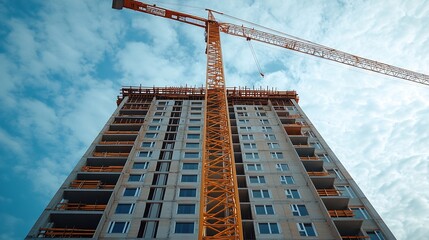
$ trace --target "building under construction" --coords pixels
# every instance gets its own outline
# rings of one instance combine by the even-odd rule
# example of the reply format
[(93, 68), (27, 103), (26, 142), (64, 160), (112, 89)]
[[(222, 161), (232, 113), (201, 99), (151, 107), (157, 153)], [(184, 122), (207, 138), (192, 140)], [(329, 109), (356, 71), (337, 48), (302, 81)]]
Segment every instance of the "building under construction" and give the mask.
[(348, 65), (422, 84), (429, 85), (429, 76), (356, 56), (317, 44), (274, 34), (243, 26), (217, 21), (210, 9), (207, 19), (132, 0), (113, 0), (113, 9), (126, 8), (203, 28), (205, 32), (207, 61), (206, 84), (204, 88), (173, 87), (157, 88), (128, 87), (122, 89), (117, 102), (118, 107), (94, 141), (55, 195), (29, 233), (27, 239), (39, 238), (194, 239), (369, 239), (373, 240), (396, 239), (299, 106), (297, 93), (293, 91), (255, 90), (244, 88), (226, 88), (222, 57), (220, 32), (269, 44)]
[[(133, 239), (137, 238), (176, 239), (197, 239), (201, 225), (202, 190), (205, 186), (202, 177), (203, 163), (205, 130), (208, 126), (205, 117), (205, 88), (123, 88), (116, 110), (77, 165), (53, 198), (30, 232), (27, 238), (104, 238)], [(236, 184), (230, 194), (238, 196), (237, 205), (229, 210), (239, 213), (241, 237), (245, 239), (310, 239), (370, 239), (395, 239), (390, 231), (299, 106), (297, 92), (239, 89), (227, 89), (227, 96), (233, 160), (233, 179)], [(227, 215), (221, 211), (217, 218)]]

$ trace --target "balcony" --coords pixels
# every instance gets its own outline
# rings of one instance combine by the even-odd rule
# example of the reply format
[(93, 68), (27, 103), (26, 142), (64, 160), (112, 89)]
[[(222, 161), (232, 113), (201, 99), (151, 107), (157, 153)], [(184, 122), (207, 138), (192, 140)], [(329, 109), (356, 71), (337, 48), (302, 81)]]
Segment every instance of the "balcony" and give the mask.
[(312, 176), (316, 177), (329, 176), (329, 173), (326, 171), (309, 171), (311, 172), (307, 172), (310, 177), (314, 177)]
[(134, 143), (134, 141), (100, 141), (99, 144), (102, 145), (133, 145)]
[(106, 207), (106, 205), (102, 204), (93, 204), (75, 203), (60, 203), (56, 206), (56, 210), (60, 210), (77, 211), (104, 211)]
[(81, 172), (121, 172), (123, 168), (123, 166), (83, 166), (81, 170), (83, 171)]
[(365, 240), (371, 238), (368, 236), (341, 236), (342, 238), (342, 240)]
[(66, 228), (40, 228), (38, 237), (49, 238), (92, 238), (95, 232), (95, 229), (86, 229)]
[(93, 152), (93, 156), (96, 157), (127, 157), (129, 156), (129, 152)]
[(331, 217), (336, 217), (334, 218), (341, 217), (354, 217), (354, 214), (352, 210), (328, 210), (328, 212)]
[(323, 197), (324, 196), (340, 196), (340, 192), (336, 189), (332, 188), (333, 189), (317, 189), (317, 194), (318, 192), (319, 196)]
[(114, 131), (108, 130), (110, 131), (105, 131), (104, 134), (138, 134), (139, 131), (122, 131), (120, 130)]
[(142, 125), (144, 122), (144, 118), (133, 118), (117, 117), (112, 124), (118, 124), (135, 125)]
[(96, 180), (75, 180), (70, 184), (70, 188), (79, 189), (112, 189), (116, 186), (115, 185), (109, 184), (104, 184), (100, 181)]

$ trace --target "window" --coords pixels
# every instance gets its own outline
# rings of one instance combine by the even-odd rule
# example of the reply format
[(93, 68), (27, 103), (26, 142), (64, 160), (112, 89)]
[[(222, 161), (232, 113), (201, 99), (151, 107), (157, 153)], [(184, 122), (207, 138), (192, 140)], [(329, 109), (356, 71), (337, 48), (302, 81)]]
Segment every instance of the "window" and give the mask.
[(199, 126), (188, 126), (188, 130), (191, 131), (200, 131), (201, 129), (201, 127)]
[(259, 230), (260, 234), (279, 234), (279, 229), (277, 223), (258, 223)]
[(162, 121), (162, 119), (158, 118), (154, 118), (153, 120), (152, 118), (152, 123), (161, 123)]
[(201, 119), (189, 119), (189, 122), (192, 123), (200, 123), (201, 121)]
[(197, 182), (197, 175), (182, 175), (181, 180), (181, 182)]
[(118, 214), (131, 214), (133, 211), (134, 207), (134, 203), (119, 203), (116, 208), (115, 213)]
[(199, 158), (199, 152), (185, 152), (184, 154), (184, 158)]
[(272, 127), (269, 127), (263, 126), (262, 129), (263, 132), (272, 132), (272, 130), (273, 132)]
[(201, 111), (202, 109), (202, 107), (191, 107), (191, 111)]
[(350, 186), (336, 186), (336, 189), (340, 191), (341, 192), (341, 196), (345, 196), (351, 198), (356, 198), (356, 194), (353, 191)]
[(181, 188), (179, 191), (179, 197), (196, 197), (196, 189), (194, 188)]
[(331, 162), (331, 161), (328, 155), (326, 154), (322, 154), (320, 155), (316, 155), (324, 162)]
[(189, 142), (185, 144), (185, 147), (188, 148), (199, 148), (200, 144), (198, 143), (191, 143)]
[(140, 151), (138, 157), (147, 158), (151, 157), (152, 155), (152, 151)]
[(280, 145), (278, 143), (274, 143), (270, 142), (271, 143), (267, 143), (268, 147), (271, 149), (276, 149), (280, 148)]
[(238, 120), (239, 124), (247, 124), (251, 121), (248, 119), (240, 119)]
[(256, 149), (256, 144), (254, 143), (244, 143), (243, 145), (244, 149)]
[(123, 195), (124, 196), (133, 196), (131, 197), (139, 196), (140, 192), (140, 188), (125, 188)]
[(265, 139), (270, 140), (276, 140), (276, 136), (273, 134), (264, 134), (265, 138)]
[(161, 111), (166, 110), (166, 107), (156, 107), (156, 110)]
[(323, 149), (322, 145), (318, 142), (314, 142), (310, 143), (311, 145), (312, 146), (316, 149)]
[(133, 169), (147, 169), (149, 165), (149, 162), (135, 162), (133, 165)]
[(200, 112), (191, 112), (190, 115), (193, 116), (200, 116), (203, 114)]
[(276, 164), (276, 169), (279, 171), (288, 171), (289, 169), (288, 164)]
[(198, 168), (198, 163), (183, 163), (182, 170), (197, 170)]
[(247, 117), (248, 115), (248, 113), (246, 112), (238, 112), (237, 115), (239, 117)]
[(257, 215), (274, 215), (274, 210), (272, 205), (255, 205), (255, 210)]
[(157, 105), (163, 106), (167, 105), (167, 102), (165, 101), (160, 101), (160, 103), (159, 101)]
[(178, 204), (177, 214), (195, 214), (195, 204)]
[(245, 153), (245, 159), (259, 159), (259, 154), (257, 153)]
[(252, 196), (255, 198), (270, 198), (270, 195), (268, 190), (265, 190), (260, 189), (256, 190), (252, 190)]
[(157, 138), (158, 134), (159, 133), (146, 133), (145, 136), (145, 138)]
[(293, 106), (288, 106), (285, 108), (289, 111), (294, 111), (297, 109)]
[(247, 110), (247, 108), (245, 107), (236, 107), (236, 110)]
[(154, 116), (164, 116), (165, 114), (165, 112), (156, 112), (155, 111)]
[(127, 233), (129, 228), (130, 223), (129, 222), (125, 222), (117, 221), (119, 222), (112, 221), (114, 222), (110, 222), (108, 230), (108, 233)]
[(191, 102), (191, 105), (202, 105), (202, 102)]
[(155, 146), (155, 142), (142, 142), (141, 147), (153, 148)]
[(200, 138), (200, 134), (187, 134), (187, 139), (199, 139)]
[(333, 170), (329, 170), (327, 171), (331, 174), (334, 174), (336, 177), (337, 178), (340, 180), (343, 180), (344, 178), (344, 177), (339, 170), (340, 169), (331, 169)]
[(264, 107), (260, 106), (258, 106), (253, 108), (256, 110), (264, 110)]
[(245, 126), (247, 127), (240, 127), (240, 130), (243, 131), (251, 131), (251, 127), (249, 126)]
[(285, 190), (286, 196), (289, 199), (300, 199), (300, 195), (298, 190), (296, 189), (287, 189)]
[(261, 119), (259, 120), (262, 125), (268, 125), (269, 124), (269, 120), (267, 119)]
[(247, 164), (246, 167), (247, 165), (247, 170), (252, 171), (261, 171), (262, 169), (262, 168), (261, 164)]
[(271, 158), (276, 159), (283, 159), (284, 157), (283, 153), (281, 152), (270, 152)]
[(251, 134), (243, 134), (242, 136), (241, 134), (241, 139), (244, 140), (254, 140), (254, 136)]
[(293, 214), (293, 216), (305, 216), (309, 215), (307, 210), (305, 206), (306, 205), (296, 204), (291, 204), (290, 207)]
[(294, 180), (292, 176), (280, 176), (280, 183), (283, 184), (294, 184)]
[(305, 130), (303, 134), (307, 136), (315, 138), (316, 137), (314, 133), (312, 131), (308, 130), (306, 132)]
[(298, 229), (300, 236), (317, 236), (316, 231), (312, 223), (297, 223)]
[(354, 218), (361, 219), (370, 219), (369, 215), (365, 208), (363, 207), (351, 207), (350, 210), (352, 210), (354, 214)]
[(264, 176), (249, 176), (250, 183), (255, 183), (257, 184), (262, 183), (266, 183), (265, 180)]
[(382, 231), (376, 230), (374, 231), (367, 231), (367, 234), (370, 238), (370, 240), (385, 240), (385, 239), (382, 233), (380, 232)]
[(129, 182), (143, 182), (144, 180), (144, 174), (130, 174), (129, 178), (128, 179)]
[(256, 112), (256, 115), (259, 116), (266, 116), (268, 115), (264, 112)]
[(150, 125), (152, 126), (148, 126), (148, 130), (151, 130), (156, 131), (160, 129), (160, 126)]
[(175, 233), (190, 234), (194, 233), (194, 223), (192, 222), (176, 222), (175, 231)]

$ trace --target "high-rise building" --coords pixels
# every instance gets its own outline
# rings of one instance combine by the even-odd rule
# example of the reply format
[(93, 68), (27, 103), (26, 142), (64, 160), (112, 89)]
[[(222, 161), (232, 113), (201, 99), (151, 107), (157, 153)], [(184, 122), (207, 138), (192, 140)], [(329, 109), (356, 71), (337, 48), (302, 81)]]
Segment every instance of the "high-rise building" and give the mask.
[[(205, 92), (203, 88), (168, 87), (164, 88), (123, 88), (118, 101), (118, 107), (94, 141), (55, 195), (26, 238), (103, 238), (132, 239), (136, 238), (177, 239), (197, 239), (199, 224), (201, 177), (204, 128)], [(244, 239), (396, 239), (299, 106), (296, 91), (255, 90), (235, 88), (227, 90), (228, 105), (235, 164), (235, 170)]]

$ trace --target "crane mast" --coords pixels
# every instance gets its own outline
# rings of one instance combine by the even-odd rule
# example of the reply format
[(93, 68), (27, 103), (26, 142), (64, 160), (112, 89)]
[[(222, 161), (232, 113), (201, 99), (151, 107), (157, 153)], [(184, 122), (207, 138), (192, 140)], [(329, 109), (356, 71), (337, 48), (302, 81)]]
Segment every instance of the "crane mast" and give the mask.
[(429, 76), (424, 74), (415, 72), (353, 55), (317, 44), (277, 35), (254, 29), (229, 23), (217, 22), (213, 15), (214, 11), (208, 10), (208, 19), (159, 7), (134, 0), (113, 0), (112, 7), (116, 9), (126, 8), (145, 13), (181, 22), (206, 29), (206, 42), (207, 64), (205, 98), (205, 114), (201, 190), (199, 225), (199, 239), (243, 239), (242, 226), (234, 158), (229, 118), (220, 36), (220, 32), (281, 47), (359, 68), (414, 82), (429, 85)]

